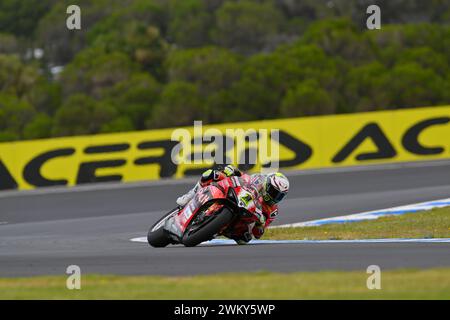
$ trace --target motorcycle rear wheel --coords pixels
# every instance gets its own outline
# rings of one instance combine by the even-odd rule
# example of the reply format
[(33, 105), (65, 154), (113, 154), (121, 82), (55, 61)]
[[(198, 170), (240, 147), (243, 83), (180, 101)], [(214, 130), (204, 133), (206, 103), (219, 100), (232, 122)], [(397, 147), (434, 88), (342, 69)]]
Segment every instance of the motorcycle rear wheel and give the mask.
[(182, 243), (188, 247), (192, 247), (197, 245), (205, 241), (213, 239), (215, 235), (219, 233), (223, 228), (231, 222), (234, 216), (232, 212), (228, 208), (224, 207), (221, 212), (209, 217), (205, 225), (204, 225), (195, 232), (190, 232), (193, 226), (190, 225), (187, 230), (183, 236)]

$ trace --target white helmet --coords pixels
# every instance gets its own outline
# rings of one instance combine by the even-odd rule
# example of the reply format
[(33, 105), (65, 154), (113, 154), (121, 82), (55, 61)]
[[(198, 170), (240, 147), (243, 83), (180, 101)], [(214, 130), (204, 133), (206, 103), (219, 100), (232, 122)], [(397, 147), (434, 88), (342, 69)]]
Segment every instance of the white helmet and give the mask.
[(263, 194), (263, 198), (265, 202), (272, 205), (278, 203), (288, 194), (289, 188), (289, 181), (285, 175), (281, 173), (277, 172), (278, 173), (272, 173), (267, 175), (264, 188)]

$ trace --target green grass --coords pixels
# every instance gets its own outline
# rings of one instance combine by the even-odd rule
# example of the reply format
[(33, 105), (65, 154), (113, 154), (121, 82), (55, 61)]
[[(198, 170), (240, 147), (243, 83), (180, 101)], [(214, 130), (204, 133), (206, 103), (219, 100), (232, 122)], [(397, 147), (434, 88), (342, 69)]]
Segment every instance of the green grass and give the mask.
[(310, 240), (329, 239), (364, 239), (387, 238), (446, 238), (450, 237), (450, 207), (434, 209), (433, 210), (388, 217), (382, 217), (378, 219), (366, 221), (326, 225), (314, 227), (269, 228), (262, 239), (283, 239), (287, 240), (292, 239), (306, 239)]
[(66, 290), (66, 277), (62, 276), (0, 279), (0, 299), (370, 299), (450, 299), (450, 269), (429, 269), (427, 270), (406, 270), (382, 271), (380, 290), (368, 290), (366, 284), (368, 275), (364, 271), (340, 272), (308, 272), (283, 274), (263, 272), (247, 273), (223, 274), (183, 277), (137, 276), (108, 276), (90, 275), (82, 276), (81, 290)]

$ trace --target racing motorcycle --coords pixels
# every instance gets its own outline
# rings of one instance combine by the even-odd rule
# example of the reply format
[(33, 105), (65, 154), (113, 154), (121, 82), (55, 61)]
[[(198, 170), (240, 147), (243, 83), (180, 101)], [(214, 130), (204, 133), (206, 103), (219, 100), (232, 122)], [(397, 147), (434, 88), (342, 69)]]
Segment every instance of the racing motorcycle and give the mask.
[(166, 214), (153, 225), (149, 230), (147, 238), (149, 244), (154, 247), (164, 247), (170, 244), (182, 244), (188, 247), (195, 246), (205, 241), (211, 240), (218, 236), (223, 236), (233, 239), (237, 231), (248, 230), (248, 225), (259, 220), (261, 213), (257, 208), (253, 195), (246, 186), (242, 179), (238, 177), (228, 177), (216, 183), (212, 183), (209, 185), (200, 189), (189, 203), (182, 207), (178, 207)]

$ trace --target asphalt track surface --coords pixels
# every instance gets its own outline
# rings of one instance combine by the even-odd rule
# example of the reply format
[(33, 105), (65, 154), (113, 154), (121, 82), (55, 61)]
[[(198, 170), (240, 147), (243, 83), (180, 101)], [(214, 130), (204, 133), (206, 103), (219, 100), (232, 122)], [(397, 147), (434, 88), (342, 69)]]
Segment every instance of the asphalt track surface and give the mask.
[[(450, 243), (366, 243), (320, 244), (278, 244), (247, 246), (215, 246), (188, 248), (173, 246), (161, 249), (152, 248), (144, 243), (130, 242), (131, 238), (145, 236), (149, 226), (165, 212), (174, 207), (174, 199), (191, 187), (193, 180), (125, 185), (105, 185), (78, 187), (70, 190), (63, 189), (0, 193), (0, 277), (9, 277), (56, 274), (64, 275), (68, 265), (79, 265), (83, 273), (182, 275), (263, 270), (283, 272), (329, 270), (364, 270), (371, 264), (379, 265), (382, 269), (405, 268), (450, 267)], [(450, 197), (450, 161), (364, 168), (339, 171), (314, 171), (289, 174), (292, 187), (289, 196), (281, 206), (277, 224), (283, 224), (343, 215)]]

